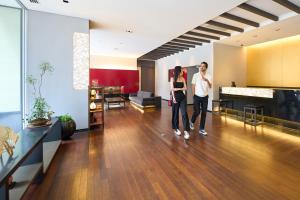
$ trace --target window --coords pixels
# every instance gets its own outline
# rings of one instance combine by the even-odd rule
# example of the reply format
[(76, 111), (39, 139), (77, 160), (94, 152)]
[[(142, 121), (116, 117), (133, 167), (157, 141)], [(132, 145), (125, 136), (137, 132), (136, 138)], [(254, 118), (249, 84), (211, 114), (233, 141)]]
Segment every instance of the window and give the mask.
[(8, 126), (12, 128), (16, 131), (20, 131), (22, 127), (22, 88), (22, 45), (22, 10), (16, 2), (12, 1), (3, 1), (7, 4), (3, 5), (0, 5), (0, 71), (0, 125)]

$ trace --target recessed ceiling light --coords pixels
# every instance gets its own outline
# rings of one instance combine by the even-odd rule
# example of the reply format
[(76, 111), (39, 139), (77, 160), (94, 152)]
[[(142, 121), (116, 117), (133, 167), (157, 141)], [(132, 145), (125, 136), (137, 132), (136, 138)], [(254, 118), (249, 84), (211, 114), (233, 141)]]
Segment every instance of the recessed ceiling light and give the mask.
[(30, 0), (31, 3), (37, 3), (38, 5), (39, 1), (37, 0)]
[(127, 29), (126, 32), (129, 33), (133, 33), (133, 30), (129, 29)]

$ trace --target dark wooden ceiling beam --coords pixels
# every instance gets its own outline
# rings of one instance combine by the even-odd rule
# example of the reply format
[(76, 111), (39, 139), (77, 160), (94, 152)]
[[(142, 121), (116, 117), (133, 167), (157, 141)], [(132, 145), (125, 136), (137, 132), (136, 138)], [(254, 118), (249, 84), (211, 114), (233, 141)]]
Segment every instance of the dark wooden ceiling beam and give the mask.
[(211, 20), (207, 22), (206, 23), (208, 24), (219, 27), (235, 31), (240, 32), (244, 32), (244, 29), (234, 26), (230, 25), (215, 21)]
[(290, 10), (291, 10), (299, 14), (300, 14), (300, 7), (293, 3), (287, 0), (272, 0), (275, 2), (289, 9)]
[(178, 43), (187, 44), (191, 44), (201, 46), (202, 44), (203, 43), (189, 41), (185, 40), (177, 39), (173, 39), (171, 42), (173, 41)]
[(175, 42), (169, 42), (165, 44), (180, 46), (190, 48), (195, 48), (195, 45), (184, 44)]
[(144, 55), (148, 55), (149, 57), (149, 55), (162, 54), (170, 54), (177, 53), (177, 51), (169, 51), (171, 52), (167, 51), (168, 52), (162, 51), (150, 51), (152, 52), (148, 52), (148, 53)]
[(163, 54), (168, 53), (179, 53), (179, 51), (157, 51), (153, 52), (150, 53), (161, 53)]
[(160, 46), (159, 48), (157, 48), (151, 51), (151, 52), (158, 51), (184, 51), (180, 49), (172, 49), (168, 48), (170, 49), (166, 48), (163, 48), (163, 50)]
[(158, 54), (156, 55), (150, 55), (146, 57), (149, 58), (154, 58), (166, 56), (170, 56), (174, 54)]
[(219, 40), (220, 38), (216, 36), (204, 34), (196, 32), (190, 31), (184, 34), (193, 35), (194, 36), (207, 38), (212, 39)]
[(274, 21), (278, 21), (279, 19), (279, 17), (270, 13), (255, 7), (245, 3), (242, 4), (238, 6), (238, 7), (247, 11), (261, 16), (272, 20)]
[(157, 49), (162, 50), (168, 50), (181, 51), (185, 51), (182, 49), (174, 48), (164, 47), (160, 47)]
[(158, 55), (149, 57), (148, 58), (156, 59), (159, 59), (165, 57), (170, 56), (172, 55)]
[(230, 33), (217, 30), (209, 28), (198, 26), (198, 27), (194, 29), (198, 30), (203, 31), (216, 34), (226, 36), (231, 36), (231, 34)]
[(154, 56), (161, 55), (171, 55), (176, 53), (178, 52), (171, 52), (167, 53), (159, 52), (154, 52), (156, 53), (152, 53), (145, 55), (147, 56), (151, 56), (156, 55)]
[(172, 54), (177, 52), (161, 52), (157, 51), (159, 52), (155, 51), (156, 52), (150, 52), (145, 55), (159, 54)]
[(160, 46), (163, 47), (167, 47), (172, 48), (172, 47), (177, 49), (188, 50), (188, 48), (179, 46), (171, 45), (163, 44), (165, 45)]
[(202, 42), (206, 43), (210, 43), (210, 41), (208, 40), (203, 39), (199, 38), (191, 37), (183, 35), (178, 37), (180, 40), (180, 38), (183, 39), (194, 41)]
[(153, 52), (164, 52), (162, 51), (167, 52), (176, 52), (181, 51), (183, 50), (179, 50), (165, 49), (157, 49)]
[(259, 27), (259, 23), (243, 18), (235, 15), (233, 15), (229, 13), (222, 13), (224, 14), (220, 15), (221, 17), (235, 21), (248, 25), (255, 27)]

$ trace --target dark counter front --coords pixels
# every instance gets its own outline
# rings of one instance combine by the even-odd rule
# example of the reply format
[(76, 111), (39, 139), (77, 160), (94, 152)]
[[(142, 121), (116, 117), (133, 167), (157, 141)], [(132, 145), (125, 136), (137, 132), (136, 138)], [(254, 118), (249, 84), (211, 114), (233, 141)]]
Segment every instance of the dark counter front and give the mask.
[[(42, 178), (44, 170), (50, 163), (54, 155), (56, 149), (53, 149), (53, 147), (59, 146), (60, 142), (61, 134), (61, 126), (57, 118), (53, 118), (50, 126), (38, 128), (30, 129), (27, 128), (18, 132), (19, 138), (14, 149), (14, 152), (12, 156), (9, 156), (5, 151), (0, 158), (0, 199), (21, 199), (23, 195), (26, 191), (31, 183), (36, 181), (40, 181)], [(14, 188), (9, 190), (7, 185), (8, 180), (11, 175), (16, 183)], [(51, 150), (47, 149), (47, 147), (51, 147)], [(49, 151), (54, 153), (50, 154), (48, 153)]]
[(233, 110), (243, 111), (243, 107), (247, 104), (262, 105), (264, 108), (264, 116), (267, 116), (266, 121), (275, 124), (279, 124), (291, 128), (300, 130), (300, 90), (286, 89), (273, 89), (273, 98), (267, 98), (251, 96), (231, 94), (227, 94), (223, 93), (221, 88), (220, 93), (220, 99), (228, 99), (233, 101)]

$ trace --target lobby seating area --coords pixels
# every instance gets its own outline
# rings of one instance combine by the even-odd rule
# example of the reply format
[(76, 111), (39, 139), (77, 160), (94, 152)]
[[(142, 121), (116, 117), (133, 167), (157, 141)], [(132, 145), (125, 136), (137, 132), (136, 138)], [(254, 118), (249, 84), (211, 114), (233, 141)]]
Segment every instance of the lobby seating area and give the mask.
[(134, 104), (143, 109), (152, 107), (159, 108), (161, 107), (161, 97), (157, 96), (154, 96), (153, 93), (145, 91), (139, 91), (135, 94), (130, 94), (129, 98), (130, 102)]

